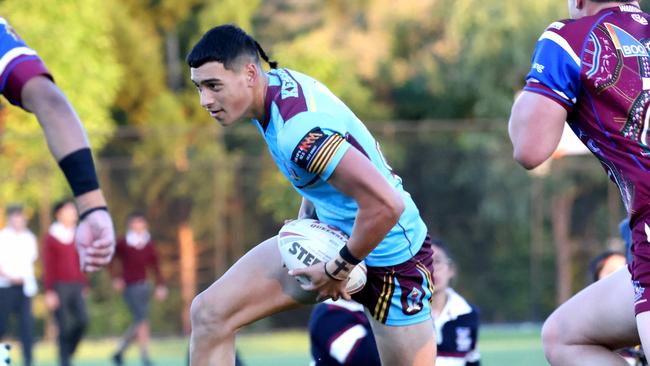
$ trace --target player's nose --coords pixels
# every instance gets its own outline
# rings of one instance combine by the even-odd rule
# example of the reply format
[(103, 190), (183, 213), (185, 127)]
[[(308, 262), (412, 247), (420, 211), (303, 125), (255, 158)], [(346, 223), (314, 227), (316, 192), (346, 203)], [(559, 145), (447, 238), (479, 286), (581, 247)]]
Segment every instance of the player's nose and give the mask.
[(200, 92), (200, 103), (203, 108), (210, 110), (213, 106), (215, 102), (215, 99), (208, 93), (204, 91)]

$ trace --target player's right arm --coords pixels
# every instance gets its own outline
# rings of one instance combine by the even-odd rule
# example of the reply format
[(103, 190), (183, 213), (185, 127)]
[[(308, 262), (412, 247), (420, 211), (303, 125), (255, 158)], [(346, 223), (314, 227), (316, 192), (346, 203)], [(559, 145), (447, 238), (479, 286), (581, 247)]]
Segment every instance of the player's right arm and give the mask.
[(4, 19), (0, 18), (0, 79), (2, 87), (0, 91), (10, 102), (35, 114), (45, 134), (50, 151), (58, 163), (72, 189), (81, 218), (77, 231), (76, 240), (80, 253), (81, 266), (84, 271), (94, 271), (109, 263), (114, 250), (114, 233), (112, 221), (106, 209), (106, 202), (99, 186), (88, 140), (80, 120), (75, 111), (61, 90), (57, 87), (42, 61), (18, 36)]
[(554, 22), (539, 38), (533, 57), (531, 69), (526, 79), (527, 83), (523, 91), (517, 98), (512, 108), (509, 124), (509, 135), (513, 145), (515, 160), (527, 169), (532, 169), (538, 166), (550, 157), (559, 143), (567, 116), (576, 102), (580, 83), (581, 62), (576, 52), (564, 36), (569, 25), (562, 22)]

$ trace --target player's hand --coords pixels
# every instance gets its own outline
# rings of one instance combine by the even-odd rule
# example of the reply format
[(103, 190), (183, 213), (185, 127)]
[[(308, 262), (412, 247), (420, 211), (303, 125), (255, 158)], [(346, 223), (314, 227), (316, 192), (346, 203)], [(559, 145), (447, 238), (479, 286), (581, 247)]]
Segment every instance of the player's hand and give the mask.
[(155, 293), (154, 294), (156, 299), (160, 301), (164, 300), (167, 296), (168, 294), (168, 290), (166, 286), (162, 285), (158, 285), (155, 289)]
[(351, 296), (345, 290), (348, 280), (336, 280), (332, 278), (325, 273), (325, 263), (319, 263), (308, 267), (290, 270), (288, 274), (295, 277), (300, 275), (308, 277), (312, 283), (301, 284), (301, 286), (304, 290), (318, 292), (317, 301), (322, 301), (330, 298), (335, 301), (342, 297), (347, 300), (351, 300)]
[(52, 290), (47, 290), (45, 294), (45, 304), (48, 310), (52, 311), (56, 311), (59, 308), (60, 304), (59, 298), (56, 292)]
[(112, 281), (112, 285), (113, 289), (119, 292), (121, 292), (125, 287), (125, 283), (123, 279), (119, 278), (114, 278)]
[(104, 210), (95, 210), (83, 219), (78, 226), (76, 232), (75, 240), (80, 259), (81, 270), (85, 272), (93, 272), (98, 270), (110, 263), (115, 249), (115, 237), (113, 223), (108, 211)]

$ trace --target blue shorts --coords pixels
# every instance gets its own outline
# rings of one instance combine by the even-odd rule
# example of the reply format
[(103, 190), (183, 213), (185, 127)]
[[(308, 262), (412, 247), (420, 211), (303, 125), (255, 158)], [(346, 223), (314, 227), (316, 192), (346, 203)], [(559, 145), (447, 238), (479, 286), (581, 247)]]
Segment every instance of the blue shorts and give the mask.
[(422, 246), (416, 255), (405, 262), (394, 266), (378, 267), (367, 266), (367, 283), (361, 291), (352, 295), (354, 300), (364, 305), (373, 317), (378, 321), (389, 326), (403, 326), (415, 324), (431, 319), (431, 299), (434, 289), (432, 247), (428, 234)]

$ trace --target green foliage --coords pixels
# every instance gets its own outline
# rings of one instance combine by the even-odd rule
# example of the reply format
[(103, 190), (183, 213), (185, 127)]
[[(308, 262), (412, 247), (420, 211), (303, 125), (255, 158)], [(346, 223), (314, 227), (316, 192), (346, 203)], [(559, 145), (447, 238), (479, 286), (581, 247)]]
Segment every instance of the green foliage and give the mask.
[[(91, 142), (95, 148), (101, 148), (114, 128), (109, 113), (109, 107), (114, 98), (122, 71), (115, 57), (114, 43), (111, 38), (112, 23), (103, 15), (111, 11), (112, 4), (99, 0), (63, 2), (56, 6), (37, 0), (0, 2), (0, 14), (11, 14), (8, 20), (26, 42), (39, 53), (52, 73), (59, 87), (65, 92), (80, 116), (88, 132)], [(0, 185), (0, 202), (15, 201), (34, 203), (62, 195), (66, 186), (47, 149), (47, 145), (33, 116), (17, 108), (10, 108), (3, 117), (6, 124), (1, 141), (3, 152), (0, 156), (0, 165), (3, 174)]]

